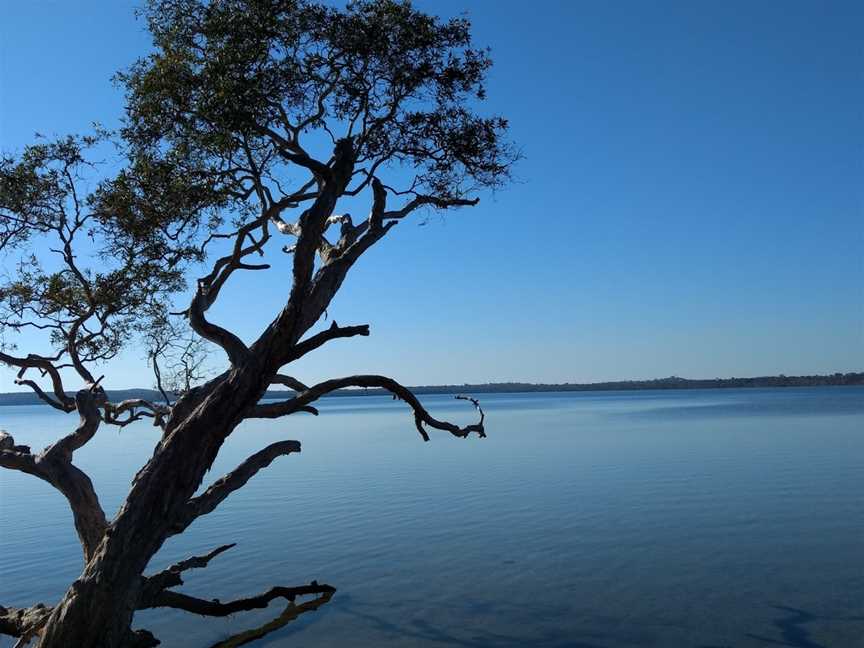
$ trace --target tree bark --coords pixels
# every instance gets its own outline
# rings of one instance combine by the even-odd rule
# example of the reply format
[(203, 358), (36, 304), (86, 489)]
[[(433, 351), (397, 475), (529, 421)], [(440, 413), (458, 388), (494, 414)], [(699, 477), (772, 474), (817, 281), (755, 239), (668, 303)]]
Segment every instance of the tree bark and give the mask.
[(128, 499), (79, 577), (56, 606), (42, 631), (41, 648), (118, 648), (132, 641), (130, 626), (142, 592), (142, 575), (149, 561), (162, 545), (211, 465), (224, 440), (242, 419), (246, 407), (260, 398), (271, 380), (248, 365), (240, 369), (236, 368), (187, 396), (177, 409), (189, 413), (180, 420), (172, 419), (152, 458), (135, 477)]

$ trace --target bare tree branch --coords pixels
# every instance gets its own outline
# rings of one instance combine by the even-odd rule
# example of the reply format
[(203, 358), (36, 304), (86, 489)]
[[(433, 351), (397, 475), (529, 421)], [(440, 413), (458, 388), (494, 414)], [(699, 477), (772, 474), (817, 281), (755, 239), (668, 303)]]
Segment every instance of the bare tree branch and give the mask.
[(260, 134), (270, 139), (276, 146), (280, 155), (287, 160), (305, 168), (313, 173), (322, 180), (326, 180), (332, 178), (332, 169), (325, 164), (311, 157), (300, 149), (299, 152), (297, 143), (293, 143), (272, 129), (264, 127), (259, 129)]
[(93, 299), (90, 293), (90, 288), (89, 284), (74, 264), (69, 241), (66, 241), (66, 252), (63, 258), (68, 258), (67, 263), (73, 268), (73, 272), (82, 284), (87, 295), (87, 299), (91, 302), (89, 309), (74, 322), (67, 335), (67, 351), (72, 364), (79, 376), (89, 385), (95, 383), (95, 379), (91, 372), (87, 369), (81, 359), (78, 349), (78, 333), (83, 324), (96, 313), (96, 307), (92, 304)]
[(98, 406), (106, 404), (105, 394), (100, 386), (93, 389), (87, 389), (79, 390), (76, 394), (75, 400), (80, 419), (79, 425), (74, 432), (47, 447), (43, 452), (43, 456), (48, 459), (58, 458), (67, 462), (71, 461), (74, 451), (86, 444), (95, 434), (102, 419)]
[(182, 573), (187, 570), (206, 567), (213, 558), (234, 547), (233, 543), (221, 546), (204, 555), (187, 558), (152, 576), (144, 578), (138, 609), (146, 609), (158, 607), (170, 607), (208, 616), (226, 616), (241, 611), (264, 608), (275, 598), (283, 598), (292, 603), (299, 596), (323, 594), (329, 598), (336, 590), (332, 586), (318, 584), (316, 580), (308, 585), (295, 587), (274, 587), (266, 592), (253, 597), (238, 599), (224, 604), (217, 599), (206, 600), (168, 589), (183, 584)]
[(206, 292), (204, 287), (199, 281), (199, 289), (191, 303), (188, 313), (190, 325), (199, 335), (223, 348), (228, 356), (230, 362), (235, 366), (248, 356), (248, 350), (246, 346), (238, 336), (224, 328), (209, 322), (204, 315), (205, 309), (204, 304)]
[(480, 200), (447, 199), (439, 197), (419, 195), (398, 211), (386, 211), (387, 190), (377, 178), (372, 178), (371, 183), (373, 191), (373, 203), (368, 220), (355, 227), (351, 226), (350, 235), (344, 235), (334, 251), (329, 252), (324, 264), (317, 272), (308, 297), (309, 307), (305, 309), (300, 328), (305, 331), (314, 324), (340, 288), (348, 272), (361, 255), (385, 236), (394, 225), (418, 208), (424, 205), (432, 205), (438, 208), (476, 205)]
[(419, 195), (401, 208), (395, 211), (384, 212), (383, 217), (384, 220), (402, 219), (407, 216), (418, 208), (426, 205), (430, 205), (440, 209), (444, 209), (459, 206), (476, 206), (479, 202), (479, 197), (472, 200), (460, 199), (447, 199), (433, 196), (423, 195)]
[(19, 471), (38, 476), (38, 471), (36, 465), (35, 457), (31, 454), (29, 446), (16, 445), (12, 436), (5, 432), (0, 431), (0, 467)]
[(271, 381), (271, 384), (281, 384), (297, 392), (305, 391), (308, 387), (297, 379), (293, 377), (282, 374), (276, 374)]
[(215, 482), (200, 495), (189, 500), (171, 529), (170, 535), (174, 535), (183, 531), (197, 518), (211, 512), (226, 498), (233, 492), (241, 488), (260, 470), (268, 466), (277, 457), (302, 451), (299, 441), (287, 440), (273, 443), (248, 458), (235, 469)]
[[(152, 416), (154, 419), (154, 425), (164, 427), (166, 417), (170, 416), (171, 408), (143, 399), (128, 399), (116, 404), (106, 402), (104, 407), (105, 411), (105, 415), (104, 419), (106, 423), (121, 426), (127, 425), (132, 422), (138, 420), (143, 416)], [(130, 416), (124, 420), (117, 418), (125, 412), (130, 412)], [(144, 409), (148, 412), (136, 412), (136, 409)]]
[(101, 419), (98, 409), (99, 396), (87, 389), (75, 394), (82, 420), (76, 430), (37, 455), (33, 455), (27, 446), (16, 445), (10, 434), (0, 432), (0, 466), (34, 475), (52, 485), (66, 497), (72, 511), (74, 522), (86, 559), (93, 555), (107, 528), (107, 521), (91, 480), (85, 473), (71, 463), (73, 453), (93, 437)]
[[(25, 358), (16, 357), (0, 351), (0, 362), (19, 368), (16, 383), (27, 386), (34, 390), (39, 397), (54, 407), (68, 412), (75, 409), (75, 401), (66, 394), (59, 371), (54, 365), (50, 359), (33, 354), (29, 355)], [(50, 376), (56, 401), (47, 396), (35, 382), (23, 379), (25, 372), (32, 368), (37, 369)]]
[[(248, 356), (249, 352), (245, 344), (233, 333), (208, 321), (204, 314), (215, 302), (223, 286), (234, 271), (240, 269), (257, 270), (270, 268), (267, 264), (249, 265), (242, 260), (250, 254), (263, 254), (264, 247), (270, 237), (268, 226), (270, 220), (290, 203), (286, 198), (276, 203), (265, 207), (261, 216), (238, 228), (231, 253), (216, 260), (210, 273), (198, 280), (196, 293), (191, 302), (188, 312), (190, 325), (200, 335), (223, 348), (227, 354), (231, 363), (235, 366)], [(252, 235), (256, 230), (260, 230), (260, 238), (256, 240)], [(246, 245), (247, 237), (252, 244)]]
[(149, 355), (152, 363), (152, 368), (157, 388), (165, 402), (166, 407), (170, 408), (171, 404), (171, 400), (164, 388), (162, 378), (161, 370), (159, 366), (158, 357), (160, 353), (161, 349), (156, 349)]
[(257, 628), (239, 633), (227, 639), (214, 644), (211, 648), (235, 648), (249, 643), (283, 627), (306, 612), (315, 611), (330, 600), (334, 594), (328, 592), (312, 600), (304, 602), (298, 605), (290, 601), (281, 614), (273, 620)]
[(305, 298), (306, 291), (314, 269), (314, 257), (320, 247), (327, 220), (332, 214), (338, 199), (353, 171), (354, 155), (353, 142), (349, 137), (338, 141), (334, 149), (334, 161), (332, 167), (327, 167), (326, 178), (313, 204), (300, 217), (299, 222), (300, 234), (294, 249), (293, 277), (294, 283), (284, 312), (292, 313), (300, 301)]
[(302, 357), (330, 341), (339, 338), (346, 338), (356, 336), (368, 336), (370, 333), (369, 324), (342, 327), (334, 320), (328, 328), (296, 344), (290, 351), (281, 364), (286, 364)]
[(182, 573), (190, 569), (203, 568), (207, 566), (211, 560), (220, 554), (234, 547), (236, 543), (223, 545), (202, 556), (193, 556), (183, 560), (158, 573), (144, 579), (142, 590), (141, 601), (152, 602), (163, 590), (183, 584)]
[(323, 594), (332, 596), (336, 589), (330, 585), (320, 584), (314, 581), (308, 585), (293, 587), (274, 587), (263, 593), (253, 597), (238, 599), (224, 603), (217, 600), (206, 600), (182, 593), (169, 590), (164, 591), (155, 598), (147, 607), (169, 607), (206, 616), (223, 617), (243, 611), (266, 608), (273, 599), (282, 598), (292, 602), (299, 596)]
[(416, 427), (424, 441), (429, 441), (429, 437), (423, 426), (424, 424), (436, 429), (449, 432), (455, 436), (464, 438), (475, 432), (481, 438), (486, 436), (484, 425), (485, 415), (477, 400), (470, 397), (459, 395), (457, 399), (470, 401), (480, 413), (480, 419), (478, 423), (463, 427), (433, 418), (410, 390), (388, 377), (377, 375), (357, 375), (325, 381), (315, 385), (291, 399), (274, 403), (259, 404), (250, 411), (246, 418), (276, 418), (294, 413), (328, 393), (348, 387), (376, 387), (391, 392), (394, 396), (406, 402), (414, 411)]
[(15, 379), (15, 384), (29, 387), (40, 399), (52, 407), (64, 412), (68, 412), (72, 410), (72, 406), (66, 405), (46, 394), (37, 383), (28, 379)]
[(15, 646), (26, 646), (48, 619), (53, 609), (40, 603), (28, 608), (6, 608), (0, 605), (0, 634), (21, 638)]

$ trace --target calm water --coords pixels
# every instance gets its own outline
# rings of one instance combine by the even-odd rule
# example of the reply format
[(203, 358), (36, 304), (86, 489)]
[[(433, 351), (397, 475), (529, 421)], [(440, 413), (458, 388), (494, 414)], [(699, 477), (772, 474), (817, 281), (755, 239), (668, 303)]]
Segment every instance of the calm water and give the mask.
[[(440, 434), (424, 445), (403, 405), (382, 397), (335, 398), (324, 401), (321, 416), (249, 423), (232, 436), (207, 480), (213, 480), (268, 443), (285, 437), (302, 440), (304, 453), (280, 459), (185, 534), (169, 541), (151, 565), (152, 570), (224, 543), (239, 543), (204, 570), (188, 572), (185, 590), (207, 598), (227, 599), (317, 579), (340, 588), (330, 604), (254, 644), (264, 646), (545, 646), (585, 648), (644, 646), (707, 648), (748, 647), (851, 648), (864, 645), (864, 388), (809, 389), (518, 395), (485, 395), (489, 439), (459, 440)], [(9, 606), (55, 601), (81, 570), (80, 552), (64, 499), (32, 476), (0, 470), (0, 603)], [(146, 423), (118, 432), (107, 428), (75, 457), (97, 484), (106, 512), (117, 510), (133, 474), (152, 450), (157, 434)], [(283, 607), (278, 600), (268, 609), (213, 621), (170, 610), (138, 614), (137, 626), (150, 628), (168, 646), (206, 646), (275, 617)], [(0, 407), (0, 424), (20, 442), (39, 447), (73, 427), (72, 417), (37, 407)], [(437, 416), (471, 421), (471, 407), (444, 395), (422, 399)]]

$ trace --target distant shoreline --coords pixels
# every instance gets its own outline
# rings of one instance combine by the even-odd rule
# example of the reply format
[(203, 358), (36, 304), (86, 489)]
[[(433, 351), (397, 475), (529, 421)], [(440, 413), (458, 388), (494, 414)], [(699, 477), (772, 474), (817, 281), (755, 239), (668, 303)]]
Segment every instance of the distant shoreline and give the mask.
[[(455, 385), (417, 386), (409, 388), (416, 394), (453, 394), (522, 393), (612, 391), (665, 390), (751, 388), (777, 388), (823, 386), (864, 386), (864, 372), (803, 376), (770, 376), (743, 378), (709, 379), (688, 379), (675, 377), (647, 380), (615, 381), (583, 384), (572, 383), (554, 384), (522, 383), (517, 382)], [(109, 399), (115, 402), (126, 399), (139, 398), (161, 402), (162, 398), (157, 391), (149, 389), (108, 390)], [(45, 404), (33, 392), (0, 392), (0, 406)], [(382, 389), (345, 389), (331, 393), (329, 397), (388, 394)], [(283, 399), (294, 392), (286, 391), (269, 391), (265, 394), (264, 399)]]

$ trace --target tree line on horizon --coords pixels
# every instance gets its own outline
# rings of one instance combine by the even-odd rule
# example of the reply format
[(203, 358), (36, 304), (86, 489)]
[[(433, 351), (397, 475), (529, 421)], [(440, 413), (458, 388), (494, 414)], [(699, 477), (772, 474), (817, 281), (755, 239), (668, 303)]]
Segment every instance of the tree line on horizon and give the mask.
[[(586, 391), (701, 389), (724, 388), (804, 387), (813, 386), (864, 386), (864, 372), (838, 372), (833, 374), (823, 374), (792, 376), (782, 375), (739, 378), (690, 379), (675, 377), (641, 380), (610, 381), (593, 383), (544, 383), (510, 382), (471, 384), (430, 385), (409, 387), (413, 392), (419, 394), (450, 394), (466, 391), (477, 393), (524, 393)], [(0, 392), (0, 405), (27, 405), (44, 403), (32, 392)], [(111, 399), (146, 398), (154, 397), (156, 391), (142, 388), (108, 391)], [(387, 390), (372, 388), (364, 389), (350, 388), (333, 391), (329, 396), (381, 395), (388, 394)], [(270, 390), (264, 394), (264, 399), (284, 398), (285, 390)]]

